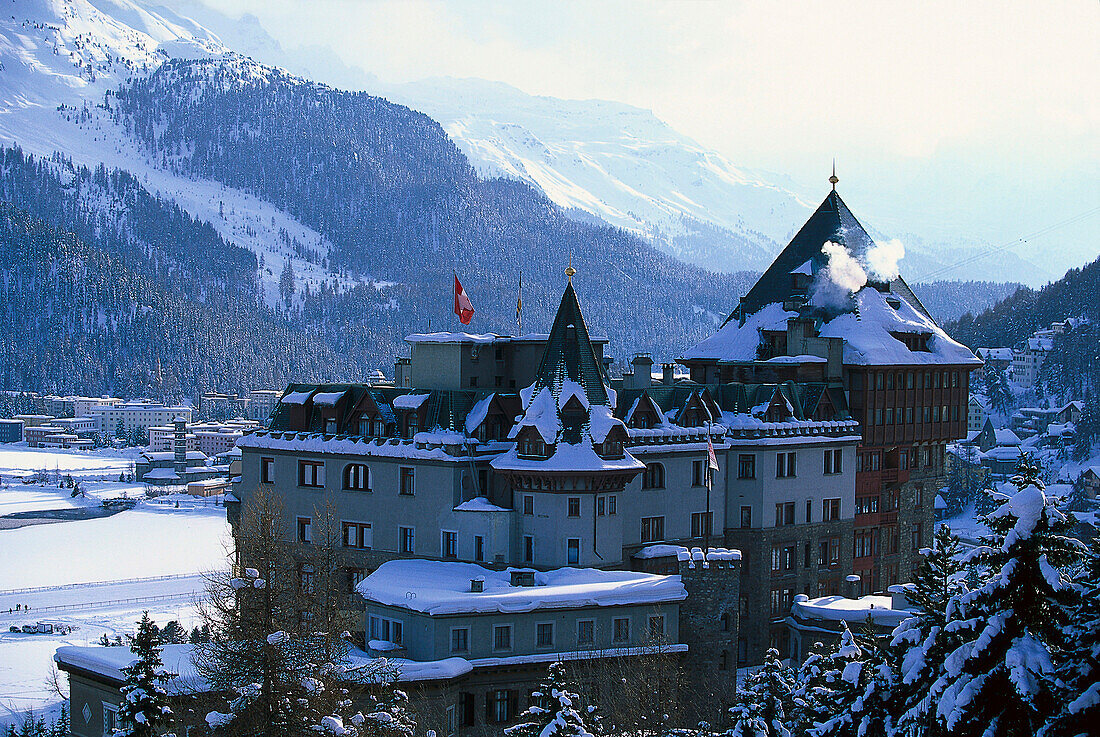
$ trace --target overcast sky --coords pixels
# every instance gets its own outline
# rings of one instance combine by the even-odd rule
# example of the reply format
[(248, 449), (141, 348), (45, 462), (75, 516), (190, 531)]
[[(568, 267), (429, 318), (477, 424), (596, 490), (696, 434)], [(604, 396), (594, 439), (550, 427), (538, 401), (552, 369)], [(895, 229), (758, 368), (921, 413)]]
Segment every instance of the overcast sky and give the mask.
[(826, 152), (849, 157), (928, 157), (940, 148), (978, 139), (991, 151), (1021, 146), (1053, 164), (1084, 155), (1096, 160), (1100, 125), (1100, 4), (1096, 0), (1009, 2), (752, 2), (517, 2), (513, 0), (444, 3), (440, 2), (341, 0), (204, 0), (230, 14), (252, 13), (284, 46), (327, 45), (346, 61), (391, 82), (443, 75), (477, 77), (507, 82), (531, 93), (570, 98), (604, 98), (646, 107), (681, 131), (743, 163), (780, 171)]

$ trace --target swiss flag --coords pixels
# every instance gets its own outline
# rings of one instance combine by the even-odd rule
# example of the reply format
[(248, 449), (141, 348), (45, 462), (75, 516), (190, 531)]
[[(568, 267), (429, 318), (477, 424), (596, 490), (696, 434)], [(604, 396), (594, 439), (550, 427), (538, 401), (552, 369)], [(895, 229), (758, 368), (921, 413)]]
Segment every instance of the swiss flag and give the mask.
[(468, 325), (473, 317), (475, 311), (470, 300), (456, 275), (454, 277), (454, 313), (459, 317), (460, 321), (463, 325)]

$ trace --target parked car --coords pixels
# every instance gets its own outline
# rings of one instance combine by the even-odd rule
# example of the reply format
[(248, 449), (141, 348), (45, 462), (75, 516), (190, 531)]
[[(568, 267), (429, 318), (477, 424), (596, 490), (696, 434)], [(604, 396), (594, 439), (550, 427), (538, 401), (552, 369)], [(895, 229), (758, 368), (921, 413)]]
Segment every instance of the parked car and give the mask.
[(45, 622), (38, 622), (36, 625), (36, 632), (42, 634), (53, 634), (54, 630), (53, 624)]
[(9, 632), (16, 633), (20, 633), (21, 631), (20, 627), (17, 625), (11, 625), (9, 628)]
[(24, 634), (33, 634), (37, 633), (37, 626), (34, 624), (23, 624), (21, 630)]

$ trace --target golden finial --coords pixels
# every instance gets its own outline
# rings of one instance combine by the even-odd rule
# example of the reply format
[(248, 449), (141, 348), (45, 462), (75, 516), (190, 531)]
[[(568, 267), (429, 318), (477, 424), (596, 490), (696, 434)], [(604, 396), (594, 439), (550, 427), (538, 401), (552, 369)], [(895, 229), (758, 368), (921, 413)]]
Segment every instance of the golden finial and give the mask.
[(577, 273), (576, 269), (572, 265), (572, 256), (570, 251), (569, 257), (569, 261), (568, 265), (565, 270), (565, 273), (570, 284), (572, 277)]
[(840, 181), (836, 175), (835, 162), (835, 157), (833, 160), (832, 173), (828, 180), (832, 186), (832, 190), (835, 191), (836, 189), (836, 184)]

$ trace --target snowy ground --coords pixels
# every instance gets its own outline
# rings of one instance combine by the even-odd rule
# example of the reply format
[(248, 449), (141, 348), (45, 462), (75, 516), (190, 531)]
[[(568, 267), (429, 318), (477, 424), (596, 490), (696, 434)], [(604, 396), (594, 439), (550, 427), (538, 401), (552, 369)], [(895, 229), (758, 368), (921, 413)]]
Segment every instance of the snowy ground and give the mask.
[[(142, 501), (136, 508), (105, 517), (33, 525), (4, 515), (83, 509), (98, 512), (102, 498), (142, 497), (143, 485), (117, 482), (118, 474), (129, 469), (136, 450), (84, 452), (30, 449), (18, 446), (0, 446), (0, 522), (26, 525), (0, 530), (0, 726), (20, 723), (26, 710), (55, 714), (63, 699), (46, 685), (56, 648), (65, 644), (94, 644), (104, 633), (110, 637), (132, 631), (144, 608), (160, 624), (176, 618), (189, 628), (195, 625), (194, 599), (204, 590), (202, 573), (224, 567), (228, 529), (223, 508), (214, 500), (177, 495)], [(65, 623), (74, 628), (68, 636), (9, 633), (8, 627), (39, 622)], [(82, 481), (86, 496), (71, 498), (71, 489), (58, 487), (53, 478), (69, 474)], [(20, 479), (46, 469), (52, 481), (24, 486)]]

